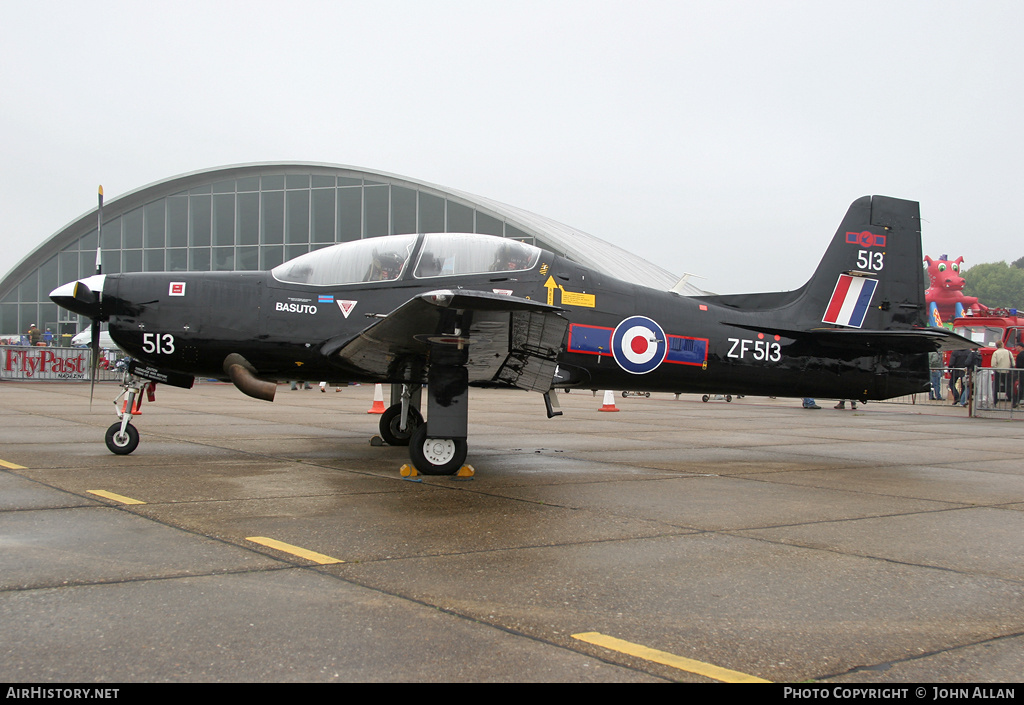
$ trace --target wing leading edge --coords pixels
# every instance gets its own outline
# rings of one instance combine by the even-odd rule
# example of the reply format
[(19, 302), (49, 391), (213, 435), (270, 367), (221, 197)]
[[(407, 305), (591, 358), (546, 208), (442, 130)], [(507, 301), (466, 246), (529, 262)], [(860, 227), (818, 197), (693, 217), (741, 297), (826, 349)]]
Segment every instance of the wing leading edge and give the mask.
[(470, 383), (479, 386), (501, 386), (544, 392), (551, 390), (558, 354), (563, 344), (568, 321), (559, 314), (562, 309), (528, 299), (482, 291), (460, 290), (439, 290), (417, 295), (352, 338), (328, 340), (321, 352), (334, 362), (373, 377), (397, 381), (414, 381), (429, 364), (431, 355), (437, 348), (465, 350)]

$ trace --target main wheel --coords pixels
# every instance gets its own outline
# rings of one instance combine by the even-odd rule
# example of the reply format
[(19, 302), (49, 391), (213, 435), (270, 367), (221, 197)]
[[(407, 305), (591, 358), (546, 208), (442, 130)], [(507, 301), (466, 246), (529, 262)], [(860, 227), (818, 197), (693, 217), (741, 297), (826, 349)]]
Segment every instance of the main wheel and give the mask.
[(413, 407), (409, 408), (408, 420), (405, 431), (400, 430), (401, 420), (401, 403), (390, 406), (382, 415), (379, 424), (380, 435), (387, 444), (393, 446), (407, 446), (414, 431), (423, 424), (423, 418), (419, 411)]
[(127, 425), (123, 434), (121, 432), (121, 422), (120, 421), (111, 425), (107, 430), (105, 436), (105, 444), (112, 453), (120, 455), (126, 455), (131, 453), (137, 448), (140, 439), (137, 429), (130, 423)]
[(710, 398), (709, 395), (705, 395), (707, 394), (703, 395), (702, 396), (702, 402), (708, 403), (706, 402), (708, 402)]
[(467, 442), (465, 438), (433, 438), (428, 436), (428, 424), (424, 423), (413, 432), (409, 445), (410, 458), (418, 471), (425, 475), (454, 475), (464, 463), (468, 452)]

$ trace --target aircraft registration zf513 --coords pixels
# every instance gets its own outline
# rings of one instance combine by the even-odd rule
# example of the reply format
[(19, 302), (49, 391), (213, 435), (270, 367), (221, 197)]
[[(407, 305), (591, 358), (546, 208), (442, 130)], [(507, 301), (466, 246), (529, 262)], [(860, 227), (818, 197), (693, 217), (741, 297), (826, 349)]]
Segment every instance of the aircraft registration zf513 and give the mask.
[[(971, 342), (942, 329), (926, 328), (919, 204), (875, 195), (854, 201), (811, 279), (795, 292), (690, 297), (627, 283), (531, 245), (492, 236), (453, 233), (396, 235), (339, 244), (303, 255), (266, 272), (98, 274), (53, 290), (51, 300), (96, 322), (107, 322), (112, 339), (135, 360), (124, 382), (127, 403), (119, 421), (107, 430), (107, 444), (114, 453), (131, 453), (139, 435), (130, 423), (134, 398), (153, 380), (190, 388), (194, 376), (228, 379), (249, 396), (272, 401), (278, 380), (297, 379), (392, 384), (392, 405), (380, 419), (381, 436), (390, 444), (409, 445), (412, 462), (423, 474), (454, 474), (465, 461), (469, 386), (515, 388), (543, 393), (549, 416), (558, 414), (553, 388), (619, 389), (878, 400), (927, 390), (930, 375), (925, 352), (971, 346)], [(424, 383), (427, 397), (425, 422), (419, 410)]]

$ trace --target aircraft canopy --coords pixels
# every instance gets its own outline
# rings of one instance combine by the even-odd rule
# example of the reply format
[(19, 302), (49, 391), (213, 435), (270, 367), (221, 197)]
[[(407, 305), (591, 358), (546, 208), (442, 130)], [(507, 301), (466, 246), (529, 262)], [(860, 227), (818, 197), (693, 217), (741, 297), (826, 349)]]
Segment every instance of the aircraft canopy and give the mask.
[[(402, 277), (414, 252), (418, 235), (408, 234), (352, 241), (313, 251), (286, 262), (271, 270), (275, 279), (284, 283), (326, 286), (396, 280)], [(417, 279), (496, 272), (519, 271), (533, 268), (539, 260), (541, 252), (539, 248), (511, 239), (468, 233), (432, 233), (423, 236), (423, 243), (412, 274)]]

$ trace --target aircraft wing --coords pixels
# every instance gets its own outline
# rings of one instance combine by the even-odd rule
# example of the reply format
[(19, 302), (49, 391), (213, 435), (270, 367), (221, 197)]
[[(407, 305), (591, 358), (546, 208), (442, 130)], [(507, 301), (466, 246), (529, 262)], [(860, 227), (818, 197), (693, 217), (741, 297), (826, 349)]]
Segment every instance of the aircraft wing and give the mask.
[[(480, 386), (502, 386), (545, 392), (551, 389), (556, 365), (556, 357), (562, 346), (568, 321), (558, 314), (562, 309), (532, 300), (484, 291), (456, 290), (439, 290), (417, 295), (352, 338), (329, 340), (322, 348), (323, 353), (343, 365), (373, 376), (401, 378), (403, 370), (409, 363), (421, 371), (426, 365), (432, 345), (460, 346), (468, 350), (469, 381)], [(463, 328), (455, 332), (457, 318), (461, 319)]]

